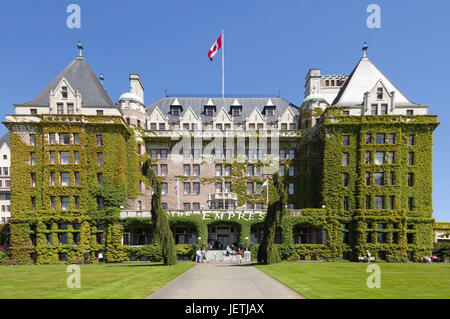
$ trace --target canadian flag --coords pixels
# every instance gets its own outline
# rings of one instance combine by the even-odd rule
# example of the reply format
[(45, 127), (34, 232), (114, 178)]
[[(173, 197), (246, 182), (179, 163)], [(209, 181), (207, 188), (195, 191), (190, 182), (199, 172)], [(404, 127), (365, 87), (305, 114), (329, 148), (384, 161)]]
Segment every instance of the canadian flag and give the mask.
[(210, 49), (208, 53), (208, 58), (209, 56), (210, 61), (213, 61), (213, 58), (217, 52), (222, 46), (222, 35), (220, 35), (218, 39), (214, 42)]

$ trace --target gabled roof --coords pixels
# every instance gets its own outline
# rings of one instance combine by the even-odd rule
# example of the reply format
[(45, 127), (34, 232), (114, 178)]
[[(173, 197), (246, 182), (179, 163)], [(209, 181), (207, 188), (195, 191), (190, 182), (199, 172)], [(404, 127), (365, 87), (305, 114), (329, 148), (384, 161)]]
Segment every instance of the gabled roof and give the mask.
[(334, 100), (332, 105), (350, 106), (355, 105), (363, 105), (364, 92), (370, 92), (378, 81), (381, 80), (389, 92), (395, 91), (395, 105), (402, 106), (414, 106), (419, 104), (410, 101), (384, 74), (368, 57), (362, 57), (354, 69)]
[(114, 103), (103, 86), (95, 75), (92, 70), (83, 57), (77, 57), (35, 98), (32, 101), (24, 103), (24, 105), (38, 105), (47, 106), (49, 103), (49, 94), (50, 90), (54, 90), (64, 77), (69, 82), (73, 89), (81, 92), (82, 96), (82, 106), (85, 107), (93, 106), (98, 107), (115, 107)]
[(0, 138), (0, 148), (5, 142), (9, 147), (10, 143), (10, 134), (8, 131), (4, 136)]
[[(180, 116), (183, 116), (189, 107), (191, 107), (194, 113), (202, 118), (202, 122), (206, 122), (212, 120), (205, 116), (204, 111), (204, 107), (208, 105), (214, 105), (219, 112), (223, 107), (229, 114), (230, 108), (237, 98), (239, 104), (242, 106), (242, 112), (240, 116), (233, 116), (234, 122), (237, 123), (243, 123), (256, 107), (261, 114), (267, 104), (269, 98), (250, 98), (246, 97), (228, 98), (212, 98), (205, 96), (207, 97), (197, 97), (193, 98), (189, 97), (177, 97), (177, 99), (183, 107)], [(276, 107), (273, 117), (268, 117), (268, 122), (276, 121), (277, 117), (282, 115), (288, 107), (291, 107), (294, 114), (299, 115), (299, 107), (282, 98), (276, 97), (270, 97), (271, 101)], [(173, 120), (179, 121), (176, 119), (172, 119), (170, 112), (170, 106), (175, 99), (172, 97), (165, 97), (147, 107), (147, 114), (151, 114), (157, 105), (163, 114), (169, 116), (169, 123)]]

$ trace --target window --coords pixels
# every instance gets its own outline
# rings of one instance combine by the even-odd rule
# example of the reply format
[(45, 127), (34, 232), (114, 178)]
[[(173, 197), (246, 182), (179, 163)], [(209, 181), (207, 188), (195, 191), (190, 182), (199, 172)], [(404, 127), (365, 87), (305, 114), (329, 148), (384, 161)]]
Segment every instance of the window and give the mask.
[(372, 104), (371, 107), (371, 115), (377, 115), (378, 113), (378, 105), (376, 104)]
[(66, 86), (62, 86), (61, 89), (62, 98), (67, 99), (68, 95), (68, 91)]
[(294, 183), (289, 183), (288, 189), (288, 193), (289, 195), (293, 195), (294, 193)]
[(389, 209), (395, 209), (395, 196), (390, 196), (389, 207)]
[(57, 114), (64, 114), (64, 107), (63, 103), (57, 103)]
[(102, 186), (103, 184), (103, 182), (102, 173), (97, 173), (97, 182), (98, 186)]
[(230, 193), (231, 191), (231, 183), (229, 182), (225, 182), (225, 192)]
[(218, 130), (222, 130), (222, 124), (216, 124), (216, 129)]
[(216, 185), (216, 193), (221, 193), (222, 191), (222, 184), (221, 182), (217, 182)]
[(257, 182), (256, 185), (256, 190), (257, 194), (261, 194), (262, 190), (262, 183)]
[(289, 129), (291, 130), (295, 130), (296, 129), (296, 125), (292, 123), (289, 125)]
[(60, 209), (63, 210), (68, 210), (69, 208), (69, 198), (70, 197), (64, 196), (60, 198)]
[(388, 106), (387, 104), (381, 104), (380, 113), (380, 115), (385, 115), (387, 114), (387, 110)]
[[(386, 243), (386, 233), (384, 232), (377, 232), (377, 243)], [(379, 254), (380, 256), (380, 251)]]
[(193, 204), (193, 210), (199, 210), (200, 208), (200, 203), (196, 202), (194, 203)]
[(282, 123), (281, 126), (281, 130), (287, 130), (287, 124), (286, 123)]
[(385, 208), (384, 203), (384, 196), (375, 196), (375, 208), (378, 209), (383, 209)]
[(342, 164), (344, 166), (348, 166), (349, 164), (349, 155), (348, 153), (344, 153), (343, 155), (343, 159)]
[(30, 113), (33, 115), (37, 114), (37, 109), (30, 109)]
[(232, 157), (232, 150), (230, 149), (226, 149), (225, 152), (225, 158), (227, 159), (231, 159)]
[(385, 163), (385, 152), (375, 152), (375, 164), (380, 165), (381, 165)]
[(167, 176), (168, 174), (168, 166), (166, 164), (162, 164), (161, 166), (160, 164), (161, 170), (161, 176)]
[(161, 194), (163, 195), (167, 195), (168, 191), (168, 187), (167, 183), (161, 183)]
[(349, 144), (349, 135), (344, 135), (343, 138), (343, 144), (344, 146), (348, 146)]
[(163, 159), (167, 159), (167, 149), (161, 149), (160, 152), (160, 158)]
[(97, 154), (97, 164), (98, 166), (102, 166), (103, 164), (103, 153), (99, 152)]
[(368, 172), (366, 174), (366, 185), (371, 185), (371, 174), (372, 173)]
[(70, 135), (68, 134), (59, 134), (59, 143), (63, 145), (69, 145), (70, 143)]
[(384, 172), (378, 172), (374, 173), (374, 176), (375, 184), (379, 186), (383, 186), (384, 184)]
[(379, 87), (381, 88), (377, 88), (377, 99), (383, 99), (383, 88)]
[(50, 179), (49, 184), (50, 186), (54, 186), (55, 184), (55, 172), (50, 172)]
[(184, 172), (184, 176), (190, 176), (190, 165), (185, 165), (183, 166)]
[(389, 177), (389, 181), (390, 185), (394, 185), (395, 183), (395, 172), (391, 171)]
[(406, 110), (406, 115), (413, 115), (414, 113), (414, 111), (412, 110)]
[(378, 133), (380, 134), (376, 134), (376, 144), (385, 144), (385, 134), (383, 133)]
[(50, 198), (50, 209), (53, 210), (55, 209), (55, 198), (56, 197), (52, 196)]
[(386, 154), (388, 154), (388, 162), (389, 164), (393, 164), (395, 161), (395, 153), (394, 151), (390, 151)]
[(193, 185), (193, 190), (195, 195), (199, 195), (200, 193), (200, 183), (196, 182), (194, 182)]
[(192, 185), (188, 182), (185, 182), (184, 185), (184, 195), (189, 195), (191, 194), (191, 190), (190, 185)]
[(222, 165), (217, 165), (215, 166), (216, 176), (222, 176)]
[(412, 211), (414, 207), (414, 199), (413, 197), (409, 197), (408, 200), (408, 210)]
[[(96, 115), (103, 115), (103, 110), (96, 110)], [(127, 121), (128, 119), (127, 123), (130, 124), (128, 123), (129, 119), (128, 118)]]
[(36, 144), (36, 138), (35, 134), (30, 134), (30, 144), (31, 146), (35, 146)]
[(390, 135), (389, 133), (388, 140), (389, 144), (395, 144), (395, 139), (396, 141), (395, 136), (396, 138), (395, 134), (396, 133), (391, 133)]
[(183, 206), (184, 210), (190, 210), (190, 203), (183, 203)]
[(34, 211), (36, 210), (36, 197), (32, 196), (34, 197), (31, 197), (31, 210)]
[(165, 130), (165, 123), (160, 123), (159, 126), (159, 130)]
[(56, 134), (54, 133), (49, 133), (49, 144), (55, 144), (56, 142)]
[(281, 166), (279, 167), (280, 175), (280, 176), (284, 176), (285, 172), (285, 166)]
[(97, 146), (103, 146), (103, 139), (101, 134), (97, 134), (96, 137), (96, 142)]
[(283, 159), (286, 158), (286, 150), (282, 149), (280, 149), (279, 152), (280, 156), (279, 157)]
[(365, 163), (367, 164), (371, 164), (371, 161), (372, 155), (371, 151), (367, 151), (365, 155)]
[(408, 186), (414, 186), (414, 174), (412, 173), (408, 173)]
[(150, 129), (152, 130), (156, 130), (157, 128), (157, 123), (150, 123)]
[(344, 210), (348, 210), (348, 198), (346, 195), (343, 199), (343, 208)]
[(289, 157), (290, 159), (294, 159), (295, 157), (295, 150), (291, 149), (289, 151)]
[(295, 171), (294, 166), (290, 166), (289, 169), (289, 176), (294, 176), (295, 175)]
[[(73, 208), (77, 209), (80, 209), (80, 197), (78, 196), (74, 196), (74, 203), (75, 207)], [(74, 227), (74, 229), (77, 229), (79, 228), (75, 228), (75, 224)]]
[(214, 114), (214, 109), (211, 107), (205, 107), (205, 112), (206, 116), (213, 116)]
[(229, 165), (225, 166), (225, 176), (231, 176), (231, 167), (232, 166)]
[(67, 103), (67, 114), (74, 114), (74, 104), (72, 103)]
[(349, 110), (344, 110), (343, 112), (342, 110), (342, 115), (349, 115), (350, 114)]
[(31, 173), (31, 187), (35, 187), (36, 185), (36, 173)]
[(366, 143), (366, 144), (370, 144), (371, 143), (372, 135), (371, 133), (366, 133), (365, 137)]
[(198, 149), (193, 149), (193, 158), (195, 159), (199, 159), (200, 157), (200, 150)]
[(177, 107), (173, 106), (171, 108), (171, 115), (174, 116), (179, 116), (180, 114), (180, 107), (176, 106)]
[(366, 209), (371, 209), (371, 197), (368, 195), (366, 195)]
[(74, 154), (74, 164), (80, 164), (80, 156), (78, 151), (74, 151), (73, 156)]
[(222, 159), (222, 149), (215, 149), (215, 158), (218, 159)]
[(56, 156), (54, 151), (50, 151), (49, 154), (49, 160), (50, 164), (55, 164), (56, 162)]
[(240, 114), (240, 108), (238, 107), (232, 107), (232, 116), (239, 116)]
[(254, 184), (253, 182), (249, 182), (247, 183), (248, 189), (248, 194), (254, 194)]
[(416, 137), (413, 135), (409, 135), (408, 138), (408, 146), (413, 146), (415, 141), (414, 138)]
[(408, 165), (414, 165), (414, 154), (413, 152), (409, 152), (408, 157)]
[(73, 144), (79, 144), (79, 135), (78, 133), (74, 133), (73, 136)]
[(254, 176), (254, 166), (252, 165), (248, 165), (247, 169), (248, 173), (248, 176)]
[(60, 162), (60, 164), (70, 164), (70, 153), (68, 152), (59, 152)]
[(36, 165), (36, 154), (35, 152), (31, 152), (30, 155), (30, 165)]
[(348, 173), (344, 173), (343, 176), (343, 186), (348, 186)]
[(69, 186), (70, 184), (70, 177), (69, 173), (60, 173), (60, 185), (63, 186)]

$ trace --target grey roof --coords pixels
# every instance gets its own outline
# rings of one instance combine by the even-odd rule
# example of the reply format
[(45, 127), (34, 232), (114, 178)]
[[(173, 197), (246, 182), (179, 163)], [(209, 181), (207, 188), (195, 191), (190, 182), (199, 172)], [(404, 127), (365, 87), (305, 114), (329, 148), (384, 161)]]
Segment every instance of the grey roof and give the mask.
[(10, 134), (8, 131), (4, 136), (0, 138), (0, 148), (5, 142), (9, 147), (10, 145)]
[(49, 94), (50, 90), (54, 90), (63, 78), (67, 80), (74, 90), (80, 91), (82, 95), (82, 106), (85, 107), (93, 106), (98, 107), (115, 107), (114, 103), (108, 94), (83, 57), (77, 57), (35, 98), (31, 101), (23, 104), (28, 105), (40, 105), (49, 106)]
[(380, 79), (389, 92), (395, 91), (395, 105), (400, 106), (414, 106), (419, 104), (410, 101), (387, 77), (368, 57), (364, 56), (358, 63), (346, 81), (331, 105), (351, 106), (352, 105), (363, 105), (364, 92), (370, 92)]
[(239, 123), (245, 122), (245, 118), (251, 115), (256, 106), (262, 115), (265, 106), (268, 106), (269, 99), (275, 107), (274, 116), (267, 116), (267, 122), (276, 122), (281, 115), (290, 107), (295, 115), (299, 115), (299, 107), (282, 98), (277, 97), (255, 98), (251, 98), (245, 97), (241, 98), (237, 97), (230, 98), (198, 97), (184, 97), (165, 97), (148, 106), (147, 110), (147, 114), (150, 115), (157, 105), (164, 115), (168, 116), (170, 122), (178, 122), (178, 117), (173, 117), (170, 113), (170, 107), (177, 98), (183, 109), (179, 116), (183, 116), (190, 106), (196, 115), (200, 115), (203, 123), (208, 123), (213, 121), (212, 116), (205, 116), (204, 109), (210, 99), (216, 110), (215, 114), (216, 116), (223, 106), (229, 115), (231, 115), (231, 107), (236, 99), (242, 108), (241, 116), (234, 116), (234, 122)]

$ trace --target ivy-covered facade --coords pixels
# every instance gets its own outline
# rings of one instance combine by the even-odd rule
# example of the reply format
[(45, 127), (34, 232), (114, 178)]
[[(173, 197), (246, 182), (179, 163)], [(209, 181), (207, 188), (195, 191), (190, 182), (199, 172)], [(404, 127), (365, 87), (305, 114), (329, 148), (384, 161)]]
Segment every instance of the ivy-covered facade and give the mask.
[(419, 261), (423, 256), (431, 254), (433, 238), (432, 197), (432, 159), (433, 131), (438, 124), (436, 116), (426, 114), (427, 106), (411, 103), (365, 56), (349, 76), (323, 76), (314, 68), (308, 73), (305, 98), (300, 108), (282, 98), (212, 98), (166, 97), (146, 107), (143, 101), (143, 85), (138, 75), (130, 74), (131, 92), (123, 94), (117, 103), (113, 102), (80, 54), (34, 101), (15, 106), (16, 114), (8, 115), (4, 123), (10, 131), (11, 163), (11, 211), (9, 249), (12, 258), (21, 263), (65, 263), (81, 261), (86, 250), (93, 262), (101, 250), (110, 263), (139, 258), (162, 260), (161, 251), (152, 239), (151, 189), (142, 173), (142, 164), (149, 158), (162, 187), (161, 206), (167, 211), (178, 256), (192, 258), (196, 245), (213, 245), (213, 249), (224, 249), (221, 245), (234, 244), (251, 250), (252, 258), (256, 259), (267, 207), (278, 200), (279, 193), (272, 183), (272, 173), (279, 171), (286, 189), (288, 213), (276, 227), (275, 242), (280, 258), (285, 260), (322, 259), (330, 261), (355, 260), (369, 252), (379, 260), (391, 262)]

